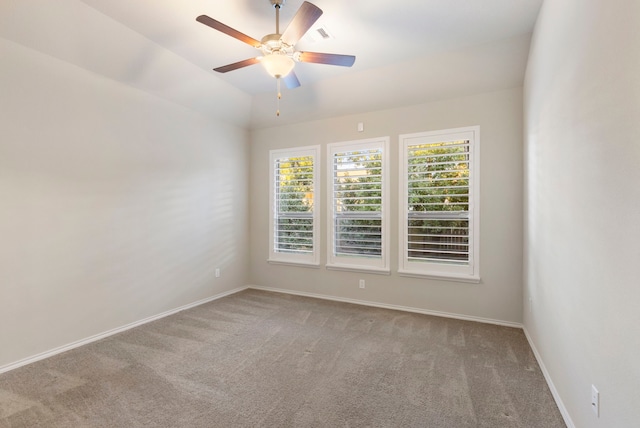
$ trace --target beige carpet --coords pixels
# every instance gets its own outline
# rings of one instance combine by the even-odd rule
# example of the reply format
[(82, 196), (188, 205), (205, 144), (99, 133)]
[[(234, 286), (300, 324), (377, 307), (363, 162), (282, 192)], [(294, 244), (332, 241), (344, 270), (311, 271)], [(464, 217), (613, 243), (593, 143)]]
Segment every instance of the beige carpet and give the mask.
[(551, 428), (565, 426), (522, 330), (504, 327), (253, 290), (247, 290), (36, 363), (0, 375), (0, 427), (446, 427), (530, 427)]

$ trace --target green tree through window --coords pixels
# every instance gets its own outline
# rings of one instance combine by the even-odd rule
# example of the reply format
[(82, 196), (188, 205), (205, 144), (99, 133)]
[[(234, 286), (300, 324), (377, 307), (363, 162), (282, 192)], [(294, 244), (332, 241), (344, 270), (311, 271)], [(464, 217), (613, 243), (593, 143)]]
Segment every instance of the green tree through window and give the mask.
[(408, 235), (408, 258), (413, 261), (433, 261), (457, 264), (468, 263), (469, 256), (469, 141), (452, 141), (409, 146), (407, 159)]
[(333, 197), (335, 230), (334, 251), (336, 255), (354, 255), (379, 258), (382, 254), (382, 153), (381, 149), (366, 150), (335, 153), (333, 158), (334, 162), (333, 172), (334, 198)]
[(293, 253), (310, 253), (314, 252), (313, 221), (314, 199), (314, 160), (312, 156), (282, 158), (276, 160), (275, 171), (276, 205), (274, 250), (278, 252)]

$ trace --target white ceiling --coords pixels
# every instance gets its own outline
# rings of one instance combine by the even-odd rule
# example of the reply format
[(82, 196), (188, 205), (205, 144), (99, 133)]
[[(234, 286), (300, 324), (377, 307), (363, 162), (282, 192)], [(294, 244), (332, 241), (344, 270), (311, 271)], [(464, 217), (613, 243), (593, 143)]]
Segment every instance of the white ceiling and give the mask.
[[(275, 31), (275, 10), (268, 0), (62, 0), (53, 2), (42, 0), (2, 0), (0, 7), (0, 36), (106, 76), (205, 112), (215, 107), (201, 99), (216, 88), (230, 94), (236, 89), (251, 99), (249, 110), (238, 122), (254, 127), (274, 124), (271, 95), (275, 90), (275, 81), (258, 64), (224, 74), (211, 71), (215, 67), (257, 56), (258, 51), (250, 46), (195, 21), (198, 15), (205, 14), (257, 39)], [(399, 2), (383, 0), (311, 0), (325, 12), (308, 33), (323, 25), (335, 38), (316, 42), (304, 37), (296, 46), (296, 50), (349, 54), (357, 58), (352, 68), (298, 62), (295, 69), (302, 86), (283, 95), (290, 100), (289, 121), (319, 117), (322, 105), (313, 106), (319, 111), (311, 112), (308, 104), (311, 99), (318, 99), (317, 88), (337, 87), (343, 93), (349, 86), (362, 81), (385, 82), (392, 78), (393, 93), (414, 93), (416, 73), (419, 66), (428, 76), (433, 66), (443, 68), (448, 61), (461, 65), (458, 56), (475, 52), (474, 64), (482, 60), (477, 53), (487, 51), (486, 62), (500, 65), (486, 71), (500, 74), (502, 69), (513, 69), (512, 74), (501, 79), (512, 85), (517, 73), (522, 81), (528, 48), (528, 35), (532, 31), (542, 0), (407, 0)], [(301, 5), (304, 0), (287, 0), (281, 11), (281, 33)], [(159, 68), (170, 60), (158, 61), (167, 51), (181, 60), (180, 72)], [(330, 97), (332, 105), (324, 114), (352, 112), (358, 108), (345, 97), (343, 110), (335, 109), (336, 99)], [(186, 79), (204, 85), (200, 90), (183, 88)], [(366, 103), (376, 109), (388, 107), (383, 101)], [(307, 115), (294, 114), (305, 102)], [(391, 104), (402, 103), (395, 95), (391, 95), (392, 100)], [(425, 88), (420, 99), (431, 99)], [(194, 65), (200, 72), (183, 72)], [(488, 82), (474, 90), (489, 89)], [(465, 76), (478, 71), (466, 70)], [(446, 77), (446, 69), (439, 72)], [(439, 90), (434, 84), (430, 90)]]
[[(309, 84), (318, 80), (422, 57), (439, 52), (500, 40), (531, 32), (540, 6), (541, 0), (407, 0), (396, 2), (385, 0), (312, 0), (324, 12), (309, 33), (313, 33), (318, 26), (324, 26), (336, 39), (314, 42), (304, 37), (295, 48), (302, 50), (356, 55), (357, 59), (352, 71), (342, 67), (314, 64), (297, 64), (296, 71), (302, 84)], [(195, 21), (198, 15), (205, 14), (259, 40), (265, 35), (275, 32), (275, 10), (269, 0), (219, 0), (189, 1), (161, 0), (81, 0), (89, 5), (200, 67), (206, 70), (256, 56), (259, 52), (250, 46)], [(274, 90), (273, 81), (259, 65), (218, 76), (249, 94)], [(281, 10), (281, 31), (287, 25), (304, 0), (287, 0)]]

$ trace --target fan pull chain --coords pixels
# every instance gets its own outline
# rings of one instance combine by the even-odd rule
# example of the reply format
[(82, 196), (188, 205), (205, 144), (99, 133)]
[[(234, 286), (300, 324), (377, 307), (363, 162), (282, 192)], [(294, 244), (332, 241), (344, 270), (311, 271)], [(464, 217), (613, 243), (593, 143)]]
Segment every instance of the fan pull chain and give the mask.
[(280, 117), (280, 103), (281, 95), (280, 82), (280, 78), (278, 78), (276, 79), (277, 83), (277, 107), (276, 116)]

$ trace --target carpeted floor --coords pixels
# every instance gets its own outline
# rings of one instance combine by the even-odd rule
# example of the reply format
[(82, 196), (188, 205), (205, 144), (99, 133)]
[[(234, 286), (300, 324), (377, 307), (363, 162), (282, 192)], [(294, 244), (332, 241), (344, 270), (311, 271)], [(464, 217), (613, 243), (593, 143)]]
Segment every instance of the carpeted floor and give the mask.
[(414, 427), (488, 427), (555, 428), (565, 425), (522, 331), (518, 329), (254, 290), (247, 290), (0, 375), (0, 427)]

